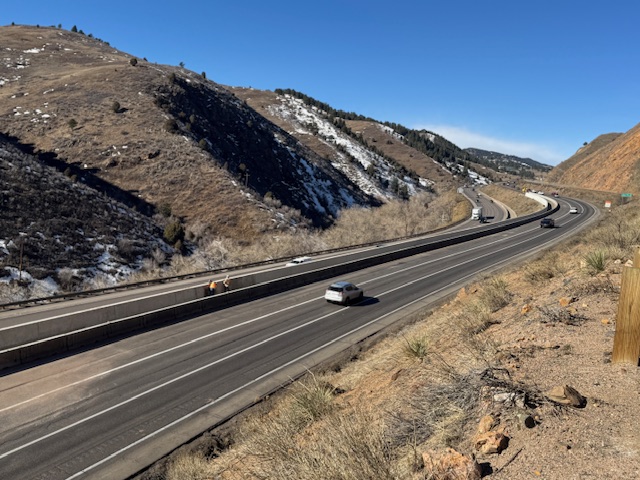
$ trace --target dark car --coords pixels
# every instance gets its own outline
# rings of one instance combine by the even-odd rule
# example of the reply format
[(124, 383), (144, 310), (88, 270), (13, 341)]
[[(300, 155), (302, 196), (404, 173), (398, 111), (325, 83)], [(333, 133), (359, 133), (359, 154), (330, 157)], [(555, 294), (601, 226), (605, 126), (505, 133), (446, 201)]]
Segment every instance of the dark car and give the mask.
[(540, 227), (543, 228), (553, 228), (555, 227), (555, 223), (553, 219), (549, 218), (543, 218), (540, 222)]

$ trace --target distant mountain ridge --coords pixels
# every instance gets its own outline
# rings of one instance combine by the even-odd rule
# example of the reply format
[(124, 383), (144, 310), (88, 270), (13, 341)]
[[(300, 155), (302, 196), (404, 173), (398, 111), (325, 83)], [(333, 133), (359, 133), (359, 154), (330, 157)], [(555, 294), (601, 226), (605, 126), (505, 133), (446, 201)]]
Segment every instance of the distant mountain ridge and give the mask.
[(533, 178), (535, 172), (545, 173), (550, 171), (553, 167), (549, 165), (536, 161), (530, 158), (522, 158), (517, 156), (506, 154), (475, 148), (466, 148), (465, 151), (482, 161), (484, 165), (492, 166), (494, 169), (521, 176), (525, 178)]

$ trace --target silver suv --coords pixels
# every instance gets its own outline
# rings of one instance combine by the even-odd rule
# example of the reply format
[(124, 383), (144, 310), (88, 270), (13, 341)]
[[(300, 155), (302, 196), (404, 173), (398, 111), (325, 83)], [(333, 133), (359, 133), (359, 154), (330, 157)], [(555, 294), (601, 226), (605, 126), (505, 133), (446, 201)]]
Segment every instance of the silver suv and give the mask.
[(360, 302), (364, 296), (363, 290), (350, 282), (344, 281), (339, 281), (330, 285), (325, 292), (324, 298), (331, 303), (337, 303), (346, 305), (355, 300)]

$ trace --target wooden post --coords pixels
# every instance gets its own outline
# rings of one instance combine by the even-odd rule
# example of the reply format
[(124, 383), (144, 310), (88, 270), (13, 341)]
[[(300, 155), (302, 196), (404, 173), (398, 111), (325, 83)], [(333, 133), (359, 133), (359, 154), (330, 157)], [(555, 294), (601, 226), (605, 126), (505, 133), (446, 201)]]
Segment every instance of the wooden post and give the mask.
[[(616, 320), (616, 329), (615, 333), (612, 360), (613, 363), (632, 363), (637, 366), (640, 355), (640, 268), (632, 267), (627, 267), (623, 269), (618, 309)], [(634, 260), (634, 265), (640, 265), (640, 256), (637, 251)]]

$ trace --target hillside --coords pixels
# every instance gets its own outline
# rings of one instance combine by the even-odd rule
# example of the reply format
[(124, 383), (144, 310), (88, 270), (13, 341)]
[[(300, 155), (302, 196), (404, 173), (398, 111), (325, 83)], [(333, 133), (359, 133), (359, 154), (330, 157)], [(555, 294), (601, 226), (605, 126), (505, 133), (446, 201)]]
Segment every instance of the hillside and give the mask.
[(525, 178), (535, 178), (537, 174), (543, 174), (550, 171), (552, 167), (529, 158), (523, 158), (512, 155), (504, 154), (497, 152), (484, 150), (476, 148), (467, 148), (464, 150), (477, 158), (485, 165), (490, 166), (495, 170), (511, 174)]
[[(33, 279), (50, 279), (39, 284), (42, 290), (33, 292), (35, 296), (43, 296), (55, 290), (55, 281), (68, 291), (78, 287), (94, 287), (111, 285), (126, 278), (133, 266), (144, 258), (172, 254), (175, 250), (163, 240), (163, 230), (142, 212), (151, 207), (124, 192), (110, 189), (111, 197), (101, 193), (91, 186), (79, 181), (76, 173), (69, 171), (66, 175), (45, 164), (36, 157), (21, 150), (9, 139), (0, 134), (0, 185), (2, 214), (0, 218), (0, 277), (11, 278), (29, 283)], [(92, 279), (92, 283), (84, 283), (88, 278)]]
[(156, 207), (167, 202), (175, 214), (189, 222), (196, 218), (209, 224), (220, 234), (246, 236), (249, 240), (270, 227), (281, 217), (261, 204), (264, 194), (276, 198), (290, 209), (297, 210), (316, 225), (326, 225), (340, 208), (355, 205), (376, 205), (380, 202), (355, 186), (329, 163), (239, 101), (223, 87), (183, 68), (152, 64), (114, 49), (106, 43), (80, 34), (57, 29), (12, 26), (0, 28), (0, 41), (5, 48), (5, 59), (0, 68), (3, 94), (0, 100), (0, 130), (41, 152), (51, 152), (64, 162), (80, 164), (92, 174), (135, 194)]
[(620, 193), (632, 193), (636, 195), (640, 193), (640, 179), (638, 170), (640, 157), (640, 123), (624, 134), (614, 133), (602, 135), (581, 148), (571, 157), (554, 168), (547, 176), (547, 181), (560, 185), (569, 185), (582, 188)]

